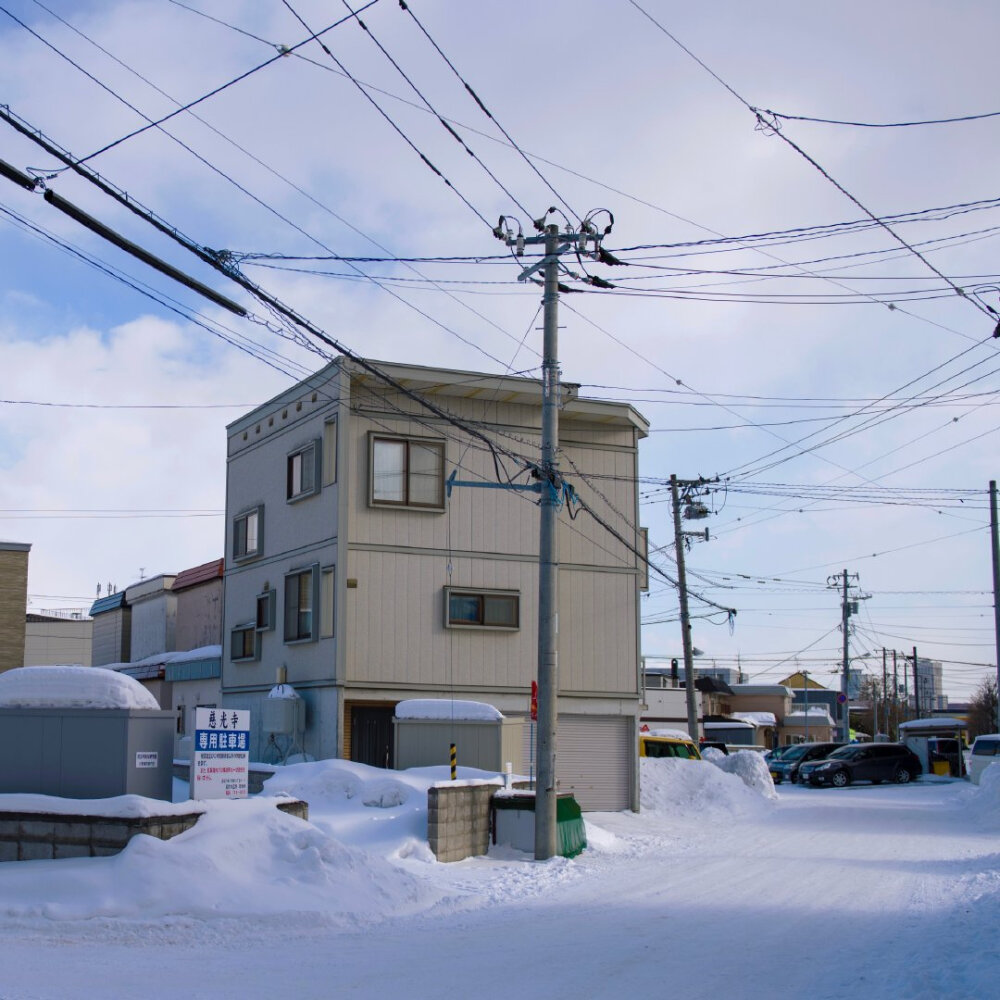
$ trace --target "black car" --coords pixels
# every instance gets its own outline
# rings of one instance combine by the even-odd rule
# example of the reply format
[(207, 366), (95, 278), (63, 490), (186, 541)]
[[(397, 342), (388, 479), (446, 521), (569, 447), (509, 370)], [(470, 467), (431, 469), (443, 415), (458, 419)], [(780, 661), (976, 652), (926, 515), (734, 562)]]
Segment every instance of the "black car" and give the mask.
[(794, 783), (798, 780), (798, 776), (801, 765), (807, 762), (825, 758), (833, 751), (843, 746), (840, 742), (800, 743), (789, 748), (777, 759), (772, 758), (769, 762), (769, 768), (771, 776), (775, 784), (780, 784), (784, 779)]
[(884, 743), (848, 744), (834, 751), (824, 759), (802, 764), (799, 769), (799, 780), (814, 787), (825, 786), (844, 787), (856, 781), (870, 781), (875, 785), (888, 780), (902, 785), (919, 777), (922, 772), (920, 761), (910, 749), (901, 744)]

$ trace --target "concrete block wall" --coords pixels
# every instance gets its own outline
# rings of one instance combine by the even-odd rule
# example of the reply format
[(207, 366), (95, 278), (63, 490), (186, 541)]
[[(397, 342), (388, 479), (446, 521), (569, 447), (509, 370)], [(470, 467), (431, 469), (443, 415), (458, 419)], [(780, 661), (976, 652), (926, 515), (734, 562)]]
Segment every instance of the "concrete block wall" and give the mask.
[[(143, 834), (167, 840), (193, 827), (203, 813), (197, 812), (179, 815), (126, 818), (63, 814), (16, 812), (0, 812), (0, 862), (110, 856), (121, 852), (133, 837)], [(276, 801), (276, 809), (308, 820), (308, 804), (300, 800)]]
[(498, 789), (498, 784), (433, 786), (428, 791), (428, 839), (430, 847), (438, 861), (448, 862), (461, 860), (468, 857), (488, 854), (490, 839), (490, 804), (492, 796)]

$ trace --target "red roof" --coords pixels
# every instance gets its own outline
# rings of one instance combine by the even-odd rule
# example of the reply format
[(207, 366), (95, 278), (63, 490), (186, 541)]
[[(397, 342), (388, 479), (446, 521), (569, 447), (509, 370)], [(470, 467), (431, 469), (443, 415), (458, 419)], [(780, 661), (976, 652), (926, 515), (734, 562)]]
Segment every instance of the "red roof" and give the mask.
[(224, 559), (218, 559), (183, 571), (177, 575), (171, 588), (174, 592), (217, 579), (222, 578), (224, 569)]

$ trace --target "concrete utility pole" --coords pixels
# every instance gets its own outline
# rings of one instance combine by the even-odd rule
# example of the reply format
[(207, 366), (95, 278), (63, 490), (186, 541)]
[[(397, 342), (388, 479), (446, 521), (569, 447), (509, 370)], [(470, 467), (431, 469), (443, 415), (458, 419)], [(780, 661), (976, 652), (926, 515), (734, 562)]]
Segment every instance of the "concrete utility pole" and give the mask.
[(991, 480), (989, 485), (993, 587), (994, 605), (995, 631), (996, 674), (998, 695), (997, 706), (996, 731), (1000, 733), (1000, 533), (998, 531), (997, 494), (997, 484), (995, 480)]
[(686, 702), (689, 734), (696, 744), (699, 740), (699, 733), (695, 693), (693, 658), (684, 553), (684, 534), (681, 527), (680, 503), (677, 476), (672, 474), (670, 478), (675, 537), (675, 548), (678, 573), (678, 582), (684, 668)]
[(538, 678), (538, 775), (535, 806), (535, 860), (544, 860), (557, 854), (556, 807), (557, 803), (556, 748), (558, 681), (558, 577), (557, 522), (560, 499), (557, 476), (559, 376), (558, 357), (558, 267), (559, 231), (557, 225), (547, 225), (545, 232), (545, 254), (543, 312), (544, 324), (542, 374), (543, 391), (542, 420), (539, 567)]
[[(557, 468), (560, 377), (558, 358), (558, 311), (560, 255), (573, 248), (578, 255), (607, 261), (609, 257), (601, 248), (601, 240), (611, 231), (611, 223), (599, 232), (592, 219), (607, 210), (597, 209), (580, 222), (578, 231), (568, 225), (562, 234), (558, 225), (544, 223), (555, 207), (533, 223), (539, 236), (525, 237), (519, 223), (516, 236), (507, 217), (502, 216), (493, 234), (521, 257), (526, 245), (544, 245), (544, 258), (520, 272), (519, 280), (524, 282), (540, 271), (544, 277), (541, 448), (540, 462), (536, 470), (539, 482), (539, 571), (537, 659), (537, 775), (535, 801), (535, 860), (545, 860), (557, 854), (557, 800), (556, 745), (558, 710), (558, 558), (557, 537), (559, 509), (563, 501), (563, 483)], [(586, 276), (582, 280), (605, 288), (597, 278)]]
[(808, 671), (802, 671), (802, 675), (804, 680), (804, 700), (805, 712), (804, 735), (804, 742), (809, 742), (809, 702)]
[(921, 719), (921, 712), (920, 682), (918, 670), (918, 660), (917, 647), (913, 646), (913, 672), (914, 694), (914, 702), (915, 718)]
[(883, 686), (882, 691), (884, 715), (884, 732), (887, 738), (889, 734), (889, 702), (887, 680), (887, 651), (883, 646), (882, 653), (883, 662), (882, 666)]
[(843, 716), (842, 714), (841, 737), (845, 743), (850, 742), (849, 639), (850, 629), (849, 622), (851, 615), (857, 613), (859, 600), (867, 599), (868, 595), (863, 595), (853, 600), (849, 600), (850, 580), (858, 581), (858, 574), (849, 574), (845, 568), (842, 573), (829, 576), (826, 584), (832, 589), (839, 589), (842, 593), (842, 630), (843, 634), (842, 657), (842, 674), (841, 687)]

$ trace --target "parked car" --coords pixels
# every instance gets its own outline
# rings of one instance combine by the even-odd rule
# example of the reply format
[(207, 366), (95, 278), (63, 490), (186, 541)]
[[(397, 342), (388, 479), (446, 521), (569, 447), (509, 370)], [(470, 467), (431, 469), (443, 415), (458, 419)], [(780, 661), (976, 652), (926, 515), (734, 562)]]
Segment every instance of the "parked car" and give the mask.
[(826, 758), (831, 752), (845, 745), (840, 742), (817, 742), (792, 745), (778, 760), (772, 758), (768, 765), (774, 784), (780, 784), (784, 779), (794, 783), (798, 780), (800, 766), (807, 762)]
[(787, 744), (785, 745), (772, 748), (764, 753), (764, 760), (769, 764), (773, 761), (779, 760), (794, 749), (801, 744)]
[(919, 759), (910, 749), (901, 744), (883, 743), (848, 744), (836, 750), (823, 759), (812, 761), (800, 765), (798, 777), (801, 782), (815, 787), (829, 785), (835, 787), (844, 787), (856, 781), (869, 781), (876, 784), (889, 780), (903, 785), (919, 777), (922, 771)]
[(969, 778), (975, 784), (979, 784), (982, 773), (994, 760), (1000, 762), (1000, 734), (985, 734), (977, 737), (973, 745), (968, 767)]
[(701, 760), (701, 755), (697, 746), (688, 738), (679, 733), (658, 733), (654, 732), (640, 733), (639, 744), (639, 756), (653, 758), (679, 758)]

